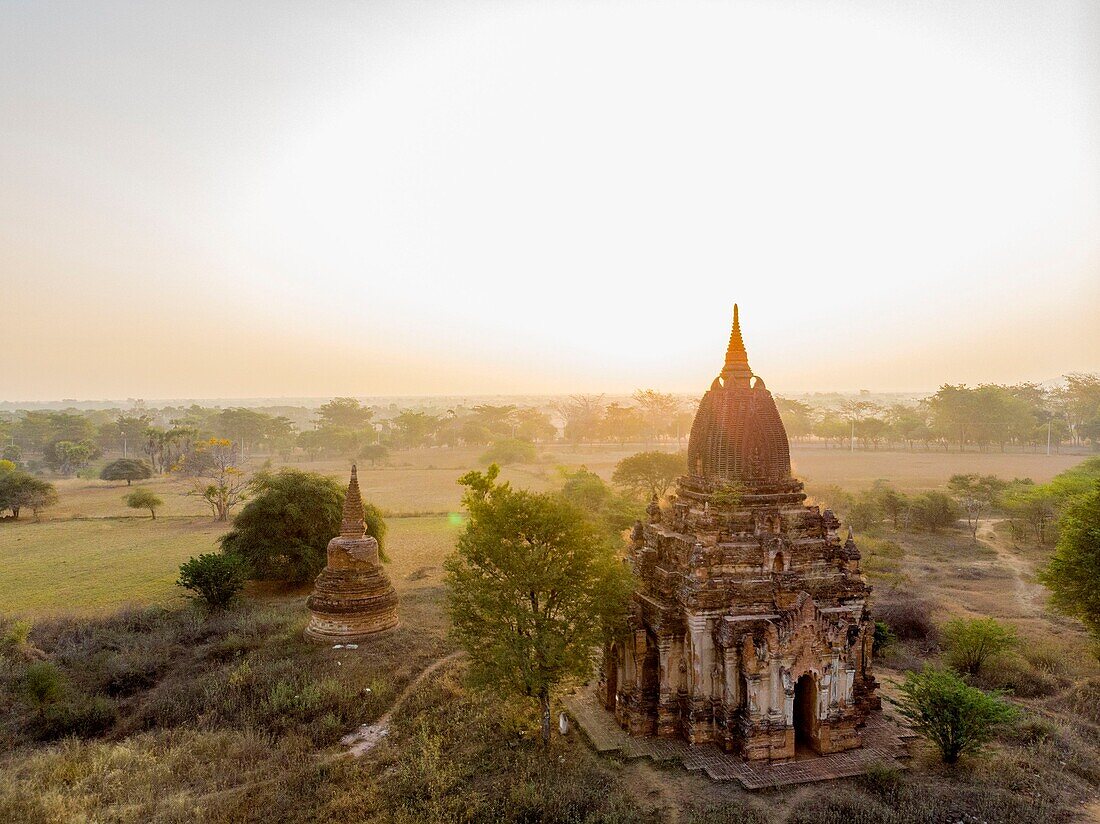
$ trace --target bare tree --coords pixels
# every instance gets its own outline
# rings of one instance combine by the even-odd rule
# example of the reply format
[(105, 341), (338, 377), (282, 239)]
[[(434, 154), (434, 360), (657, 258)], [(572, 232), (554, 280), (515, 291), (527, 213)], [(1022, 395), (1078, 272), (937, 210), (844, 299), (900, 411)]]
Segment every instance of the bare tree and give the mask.
[(568, 400), (555, 403), (554, 407), (563, 420), (565, 438), (575, 444), (582, 441), (595, 439), (599, 434), (605, 407), (604, 395), (581, 395), (572, 395)]
[(209, 503), (216, 521), (227, 521), (232, 508), (245, 499), (250, 482), (242, 466), (239, 454), (229, 439), (210, 438), (197, 444), (176, 463), (176, 470), (193, 481), (193, 493)]

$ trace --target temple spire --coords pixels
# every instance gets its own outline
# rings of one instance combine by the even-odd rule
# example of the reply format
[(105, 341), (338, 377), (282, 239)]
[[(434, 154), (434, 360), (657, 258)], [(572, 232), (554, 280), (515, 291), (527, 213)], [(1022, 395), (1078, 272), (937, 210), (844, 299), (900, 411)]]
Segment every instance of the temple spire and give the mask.
[(365, 534), (366, 528), (362, 500), (357, 478), (357, 469), (354, 463), (351, 470), (351, 476), (344, 502), (342, 513), (341, 535), (345, 537), (361, 537)]
[(748, 361), (747, 354), (740, 329), (738, 305), (736, 303), (734, 307), (733, 323), (723, 369), (721, 375), (726, 386), (748, 386), (752, 373)]

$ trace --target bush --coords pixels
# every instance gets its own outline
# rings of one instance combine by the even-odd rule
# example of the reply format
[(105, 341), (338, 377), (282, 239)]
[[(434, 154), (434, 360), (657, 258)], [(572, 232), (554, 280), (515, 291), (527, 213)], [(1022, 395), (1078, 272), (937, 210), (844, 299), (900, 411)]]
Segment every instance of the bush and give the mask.
[(971, 675), (978, 675), (986, 663), (1002, 655), (1016, 645), (1018, 640), (1015, 629), (1002, 625), (993, 618), (970, 619), (956, 619), (948, 622), (943, 628), (943, 634), (950, 662), (956, 669)]
[(247, 566), (238, 556), (216, 553), (208, 553), (191, 558), (180, 567), (180, 577), (176, 584), (194, 593), (192, 597), (203, 602), (210, 608), (224, 608), (242, 591), (247, 575)]
[[(250, 577), (301, 584), (311, 580), (325, 567), (327, 543), (339, 533), (344, 496), (341, 486), (332, 479), (316, 473), (284, 468), (277, 473), (260, 473), (253, 482), (254, 496), (234, 520), (233, 530), (221, 538), (223, 553), (241, 558), (248, 565)], [(385, 525), (379, 510), (370, 504), (363, 504), (367, 532), (378, 541), (381, 554), (384, 545)]]
[(900, 687), (902, 698), (895, 702), (901, 715), (909, 721), (914, 731), (926, 738), (938, 748), (944, 763), (954, 764), (962, 754), (978, 754), (1000, 727), (1014, 719), (1017, 711), (995, 694), (989, 694), (968, 685), (954, 671), (927, 666), (919, 673), (909, 672)]
[(886, 647), (896, 643), (897, 637), (892, 631), (889, 625), (883, 621), (880, 620), (875, 622), (875, 627), (873, 637), (873, 651), (876, 655), (882, 651)]
[(22, 688), (23, 693), (41, 714), (49, 705), (61, 700), (64, 692), (64, 678), (56, 666), (48, 662), (36, 662), (28, 666), (24, 676)]
[(875, 612), (881, 621), (885, 623), (899, 640), (926, 641), (936, 641), (939, 632), (931, 619), (934, 604), (926, 598), (896, 593), (891, 593), (881, 603), (875, 602)]
[(31, 621), (24, 619), (16, 619), (5, 630), (0, 646), (6, 649), (18, 649), (24, 647), (28, 643), (29, 635), (33, 625)]
[(528, 441), (510, 438), (496, 440), (480, 458), (483, 463), (505, 465), (516, 463), (533, 463), (536, 458), (536, 449), (534, 444)]
[(40, 717), (36, 726), (37, 736), (43, 740), (52, 740), (72, 736), (89, 738), (101, 735), (113, 725), (117, 717), (117, 709), (114, 703), (107, 698), (97, 697), (82, 697), (50, 705)]
[(129, 508), (138, 509), (146, 509), (150, 511), (152, 519), (156, 519), (156, 509), (163, 505), (163, 500), (150, 490), (142, 488), (138, 488), (123, 498)]
[(103, 467), (99, 475), (100, 479), (110, 481), (125, 480), (129, 487), (133, 480), (143, 480), (152, 477), (152, 468), (143, 460), (123, 458), (109, 463)]
[(961, 510), (955, 500), (945, 493), (933, 491), (924, 493), (914, 500), (914, 511), (918, 525), (932, 532), (936, 532), (952, 525), (961, 517)]
[(980, 685), (1008, 692), (1019, 698), (1033, 698), (1049, 696), (1058, 692), (1063, 683), (1059, 678), (1044, 671), (1034, 668), (1024, 659), (1015, 655), (1007, 655), (996, 661), (996, 666), (990, 667), (983, 671)]

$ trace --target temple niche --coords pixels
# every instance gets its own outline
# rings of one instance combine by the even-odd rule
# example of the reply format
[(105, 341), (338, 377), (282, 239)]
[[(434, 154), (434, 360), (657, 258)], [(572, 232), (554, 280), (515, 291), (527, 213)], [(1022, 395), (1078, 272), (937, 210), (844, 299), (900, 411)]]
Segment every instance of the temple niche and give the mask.
[(694, 744), (710, 742), (750, 760), (783, 761), (805, 752), (827, 754), (860, 747), (862, 722), (879, 707), (871, 655), (874, 626), (866, 606), (870, 589), (860, 571), (860, 555), (850, 533), (842, 541), (833, 512), (805, 505), (804, 484), (792, 477), (788, 440), (772, 395), (749, 367), (736, 308), (724, 367), (702, 399), (690, 433), (687, 476), (682, 477), (667, 509), (650, 502), (647, 522), (635, 527), (628, 557), (637, 581), (628, 633), (605, 648), (597, 697), (632, 736), (681, 737)]
[(342, 514), (341, 532), (328, 543), (326, 568), (316, 578), (313, 594), (306, 601), (311, 614), (305, 633), (309, 639), (326, 642), (353, 643), (398, 626), (397, 596), (393, 586), (381, 565), (378, 541), (367, 533), (356, 468), (353, 464)]

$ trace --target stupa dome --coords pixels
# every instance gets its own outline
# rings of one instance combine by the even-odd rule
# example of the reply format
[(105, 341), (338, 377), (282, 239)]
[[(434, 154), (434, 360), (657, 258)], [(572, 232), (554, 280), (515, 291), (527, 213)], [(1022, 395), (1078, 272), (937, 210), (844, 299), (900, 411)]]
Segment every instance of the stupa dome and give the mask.
[(733, 324), (723, 369), (702, 398), (692, 426), (688, 447), (688, 475), (709, 485), (728, 483), (760, 487), (789, 482), (791, 474), (789, 442), (774, 399), (761, 380), (750, 369), (739, 323), (738, 308), (735, 304)]

